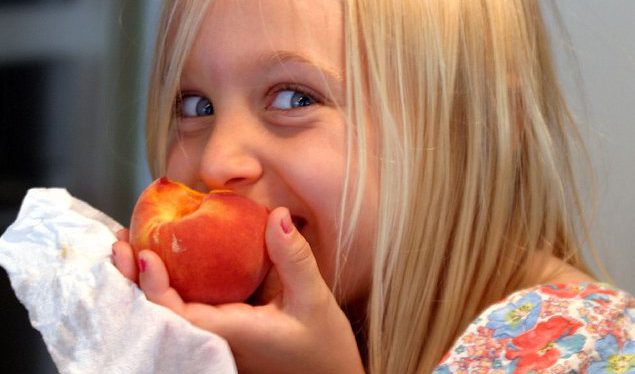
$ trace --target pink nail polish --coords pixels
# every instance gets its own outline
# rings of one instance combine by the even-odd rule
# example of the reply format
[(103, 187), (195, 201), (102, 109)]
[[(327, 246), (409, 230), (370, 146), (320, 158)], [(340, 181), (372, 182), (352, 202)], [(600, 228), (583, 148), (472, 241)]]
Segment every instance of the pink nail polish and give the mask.
[(293, 229), (293, 224), (289, 215), (288, 214), (284, 216), (283, 217), (280, 222), (281, 227), (284, 233), (287, 234), (291, 233)]
[(146, 268), (147, 268), (147, 264), (145, 259), (141, 258), (138, 259), (138, 264), (139, 272), (141, 273), (145, 272)]

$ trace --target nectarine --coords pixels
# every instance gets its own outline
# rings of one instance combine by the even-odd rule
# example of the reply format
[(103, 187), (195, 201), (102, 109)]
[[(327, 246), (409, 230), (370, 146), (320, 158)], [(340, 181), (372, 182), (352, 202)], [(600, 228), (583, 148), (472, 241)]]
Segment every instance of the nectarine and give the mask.
[(166, 265), (172, 287), (177, 290), (184, 300), (215, 304), (245, 301), (259, 286), (271, 265), (267, 255), (264, 236), (268, 212), (266, 208), (247, 198), (227, 190), (212, 191), (207, 194), (196, 191), (180, 183), (172, 181), (164, 177), (153, 182), (141, 194), (134, 208), (130, 225), (130, 243), (136, 258), (139, 251), (149, 249), (158, 254)]

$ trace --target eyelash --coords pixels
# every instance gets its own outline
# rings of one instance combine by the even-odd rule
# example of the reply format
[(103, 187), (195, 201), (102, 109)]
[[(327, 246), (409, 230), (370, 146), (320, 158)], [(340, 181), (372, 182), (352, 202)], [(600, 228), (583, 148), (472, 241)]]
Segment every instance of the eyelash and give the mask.
[[(311, 98), (315, 103), (319, 105), (324, 104), (325, 101), (321, 95), (311, 89), (301, 85), (290, 83), (286, 83), (274, 87), (267, 96), (273, 98), (269, 102), (268, 107), (270, 107), (273, 101), (278, 94), (284, 91), (293, 91), (301, 95), (307, 96)], [(281, 111), (287, 111), (292, 109), (283, 110), (281, 109), (275, 109)], [(298, 108), (292, 108), (296, 110), (299, 109), (305, 109), (302, 107)]]
[(213, 106), (210, 100), (206, 96), (197, 94), (187, 93), (189, 94), (178, 94), (175, 104), (175, 108), (176, 114), (178, 118), (188, 118), (203, 117), (208, 115), (198, 116), (194, 115), (195, 116), (183, 115), (185, 100), (195, 97), (198, 97), (204, 99), (208, 102), (211, 107), (212, 113), (209, 115), (213, 115)]
[[(269, 90), (269, 93), (265, 96), (269, 97), (267, 107), (268, 108), (272, 105), (273, 101), (278, 94), (284, 91), (293, 91), (301, 95), (309, 96), (316, 104), (324, 104), (325, 101), (322, 96), (311, 89), (301, 85), (290, 83), (283, 83)], [(197, 96), (206, 97), (204, 95), (193, 92), (180, 91), (177, 95), (175, 102), (175, 105), (177, 116), (181, 118), (191, 118), (187, 116), (183, 116), (181, 112), (182, 110), (183, 100), (188, 97)], [(287, 111), (292, 109), (275, 109), (279, 111)], [(303, 109), (302, 107), (300, 108), (292, 108), (295, 109)]]

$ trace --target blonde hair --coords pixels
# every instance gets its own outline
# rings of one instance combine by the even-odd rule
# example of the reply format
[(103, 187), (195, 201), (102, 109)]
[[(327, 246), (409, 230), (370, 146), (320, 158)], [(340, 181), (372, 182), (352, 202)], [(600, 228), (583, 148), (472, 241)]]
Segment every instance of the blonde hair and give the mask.
[(146, 121), (146, 150), (150, 171), (154, 178), (165, 174), (167, 150), (172, 124), (176, 121), (175, 100), (179, 92), (180, 77), (186, 58), (198, 32), (199, 27), (205, 16), (207, 8), (211, 2), (207, 0), (181, 0), (177, 1), (164, 1), (155, 44), (155, 52), (151, 70)]
[[(574, 173), (573, 154), (587, 156), (575, 125), (559, 88), (541, 12), (537, 1), (509, 0), (352, 0), (344, 1), (348, 135), (349, 164), (342, 203), (337, 267), (340, 272), (354, 237), (366, 187), (365, 178), (370, 169), (379, 170), (379, 203), (372, 283), (367, 311), (367, 369), (373, 373), (421, 373), (431, 371), (464, 328), (486, 306), (523, 287), (540, 280), (526, 270), (537, 263), (537, 253), (551, 253), (578, 268), (587, 271), (579, 250), (589, 237)], [(165, 153), (180, 71), (204, 14), (199, 1), (169, 2), (163, 12), (150, 92), (147, 133), (149, 158), (155, 176), (164, 173)], [(368, 146), (369, 130), (375, 132), (376, 145)]]
[[(458, 336), (480, 311), (514, 291), (541, 280), (526, 271), (536, 266), (538, 252), (549, 252), (581, 270), (587, 270), (580, 252), (582, 244), (575, 229), (582, 228), (584, 238), (588, 238), (582, 203), (573, 171), (572, 154), (575, 147), (586, 153), (558, 85), (541, 11), (537, 1), (505, 0), (474, 1), (454, 0), (403, 1), (357, 0), (345, 2), (347, 67), (350, 122), (357, 129), (374, 125), (379, 133), (379, 155), (375, 162), (380, 174), (378, 232), (371, 294), (368, 309), (368, 366), (373, 373), (422, 373), (431, 371)], [(354, 196), (349, 197), (351, 207), (357, 207)], [(370, 108), (371, 115), (366, 117), (364, 108)], [(358, 139), (358, 147), (363, 147), (364, 139)], [(358, 82), (366, 81), (366, 90)]]

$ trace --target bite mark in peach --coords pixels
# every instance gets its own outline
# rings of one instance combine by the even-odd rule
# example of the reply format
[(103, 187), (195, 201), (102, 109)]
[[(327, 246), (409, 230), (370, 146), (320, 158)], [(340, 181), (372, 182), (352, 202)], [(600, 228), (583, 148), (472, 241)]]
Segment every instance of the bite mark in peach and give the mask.
[(166, 265), (170, 279), (170, 284), (185, 301), (213, 304), (245, 301), (256, 290), (271, 266), (266, 250), (264, 236), (268, 212), (266, 208), (247, 198), (227, 190), (213, 191), (207, 194), (196, 191), (180, 183), (171, 181), (164, 177), (153, 182), (141, 194), (133, 211), (130, 227), (130, 242), (136, 257), (141, 250), (148, 249), (158, 254)]

